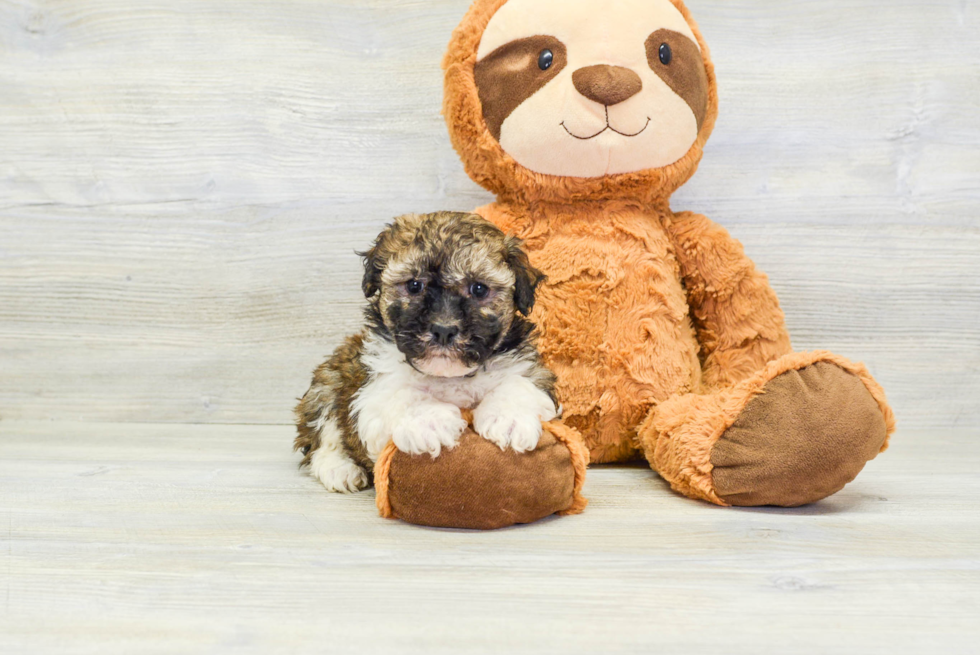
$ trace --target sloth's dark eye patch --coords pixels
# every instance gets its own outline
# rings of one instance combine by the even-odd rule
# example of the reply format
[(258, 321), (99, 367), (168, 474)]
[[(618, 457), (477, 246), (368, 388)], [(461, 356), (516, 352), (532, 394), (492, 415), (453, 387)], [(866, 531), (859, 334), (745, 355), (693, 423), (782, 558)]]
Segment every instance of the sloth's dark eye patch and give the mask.
[(474, 76), (487, 128), (495, 139), (500, 139), (501, 127), (506, 118), (519, 106), (557, 76), (567, 64), (567, 50), (564, 44), (554, 36), (538, 35), (515, 40), (501, 46), (487, 55), (474, 66)]
[(661, 29), (650, 34), (645, 43), (649, 67), (692, 109), (699, 131), (707, 113), (708, 97), (708, 79), (702, 55), (696, 43), (686, 35), (667, 29)]
[(538, 59), (538, 66), (542, 71), (547, 70), (552, 66), (554, 59), (554, 55), (552, 51), (548, 49), (545, 49), (540, 52)]
[(407, 292), (411, 295), (417, 295), (423, 291), (425, 285), (421, 280), (413, 279), (406, 283), (405, 287)]
[(474, 297), (478, 299), (482, 299), (486, 298), (490, 290), (488, 286), (479, 282), (475, 282), (470, 285), (469, 290), (470, 294)]

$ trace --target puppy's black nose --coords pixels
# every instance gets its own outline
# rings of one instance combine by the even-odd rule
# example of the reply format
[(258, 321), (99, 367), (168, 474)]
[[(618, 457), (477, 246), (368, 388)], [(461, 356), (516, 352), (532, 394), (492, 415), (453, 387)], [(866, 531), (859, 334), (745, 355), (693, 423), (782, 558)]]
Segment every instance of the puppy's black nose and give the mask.
[(436, 343), (441, 346), (447, 346), (452, 343), (452, 342), (459, 332), (458, 328), (454, 326), (448, 326), (433, 324), (431, 330), (432, 334)]

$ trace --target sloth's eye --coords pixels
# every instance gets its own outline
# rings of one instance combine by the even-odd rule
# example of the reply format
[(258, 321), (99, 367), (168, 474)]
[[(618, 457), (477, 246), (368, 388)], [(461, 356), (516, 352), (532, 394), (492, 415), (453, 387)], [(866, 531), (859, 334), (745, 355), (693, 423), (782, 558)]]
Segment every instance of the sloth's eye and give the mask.
[(476, 298), (481, 299), (486, 298), (489, 292), (489, 287), (483, 283), (477, 282), (473, 282), (470, 286), (469, 290), (471, 295)]
[(407, 292), (411, 295), (417, 295), (423, 291), (424, 287), (424, 282), (414, 279), (406, 283), (406, 288)]
[(671, 64), (672, 58), (672, 51), (670, 47), (667, 43), (663, 43), (659, 49), (659, 58), (662, 64), (667, 65)]
[(552, 66), (554, 58), (553, 52), (549, 49), (545, 49), (540, 52), (538, 60), (538, 66), (542, 71), (547, 70)]

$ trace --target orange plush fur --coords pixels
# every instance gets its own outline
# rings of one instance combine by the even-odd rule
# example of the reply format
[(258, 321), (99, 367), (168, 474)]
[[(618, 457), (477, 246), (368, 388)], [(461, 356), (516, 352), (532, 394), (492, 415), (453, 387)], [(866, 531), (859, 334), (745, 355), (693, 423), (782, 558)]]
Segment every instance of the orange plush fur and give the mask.
[(491, 17), (507, 0), (477, 0), (453, 35), (443, 63), (445, 71), (444, 113), (452, 141), (472, 179), (498, 196), (498, 200), (475, 211), (524, 242), (532, 264), (546, 273), (532, 317), (541, 332), (539, 345), (546, 362), (558, 376), (557, 394), (564, 407), (564, 421), (581, 432), (596, 464), (644, 457), (677, 491), (724, 506), (712, 482), (712, 446), (770, 379), (817, 361), (828, 361), (859, 377), (882, 410), (889, 435), (895, 426), (881, 389), (863, 367), (829, 353), (793, 354), (780, 305), (766, 278), (745, 255), (740, 244), (723, 229), (701, 215), (670, 210), (670, 195), (694, 174), (717, 115), (718, 96), (707, 44), (683, 3), (671, 0), (692, 28), (702, 52), (709, 84), (707, 113), (694, 144), (683, 158), (666, 167), (595, 178), (561, 177), (536, 173), (518, 164), (487, 130), (473, 74), (480, 39)]

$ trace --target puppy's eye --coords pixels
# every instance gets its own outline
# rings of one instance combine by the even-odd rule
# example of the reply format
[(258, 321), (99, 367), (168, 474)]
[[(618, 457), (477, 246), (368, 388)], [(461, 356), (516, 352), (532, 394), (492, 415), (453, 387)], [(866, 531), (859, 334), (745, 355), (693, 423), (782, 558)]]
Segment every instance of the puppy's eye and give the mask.
[(669, 65), (672, 60), (672, 51), (670, 47), (667, 43), (663, 43), (659, 49), (659, 59), (663, 65)]
[(538, 64), (539, 68), (543, 71), (548, 70), (552, 66), (554, 59), (554, 55), (552, 51), (548, 49), (545, 49), (540, 52), (538, 60)]
[(410, 295), (417, 295), (423, 291), (425, 285), (421, 280), (413, 279), (406, 283), (405, 287), (407, 291)]
[(479, 282), (471, 283), (469, 290), (471, 295), (477, 299), (481, 299), (486, 298), (490, 290), (488, 286), (484, 284)]

